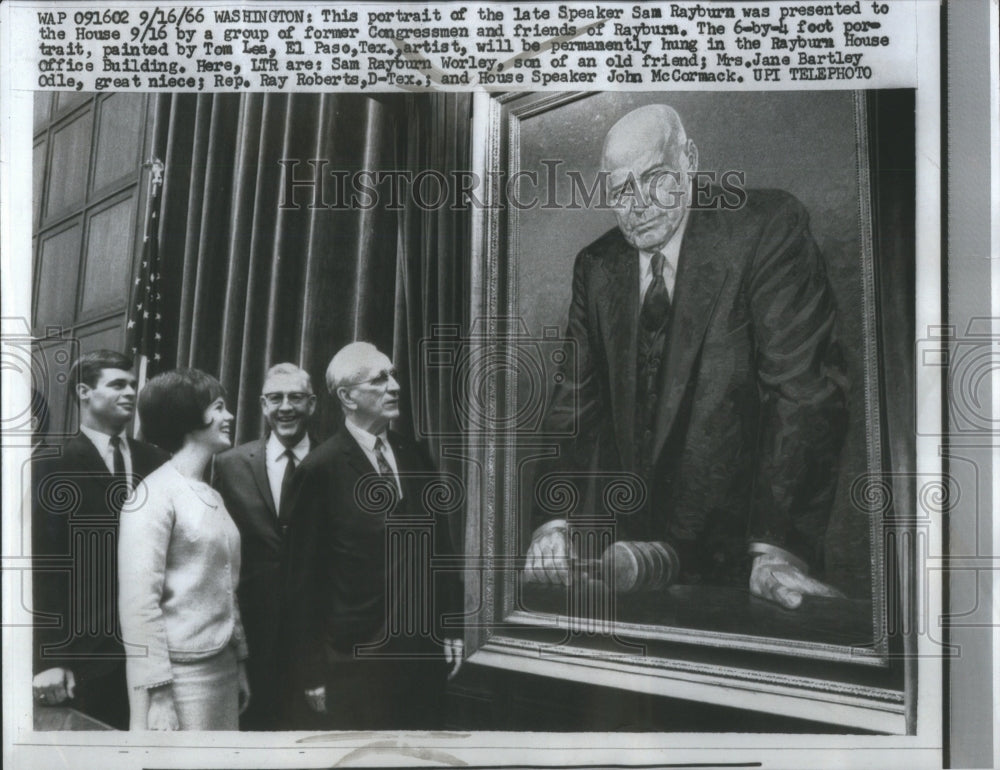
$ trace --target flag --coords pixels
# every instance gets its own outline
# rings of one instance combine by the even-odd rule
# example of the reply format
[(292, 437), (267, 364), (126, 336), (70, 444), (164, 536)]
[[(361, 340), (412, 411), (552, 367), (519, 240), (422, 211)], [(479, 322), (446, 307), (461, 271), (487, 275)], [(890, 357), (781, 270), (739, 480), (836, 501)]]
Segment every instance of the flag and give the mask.
[(162, 367), (162, 299), (158, 235), (160, 190), (162, 185), (163, 163), (155, 158), (147, 164), (151, 169), (142, 255), (139, 274), (134, 283), (126, 330), (126, 347), (138, 365), (138, 389)]

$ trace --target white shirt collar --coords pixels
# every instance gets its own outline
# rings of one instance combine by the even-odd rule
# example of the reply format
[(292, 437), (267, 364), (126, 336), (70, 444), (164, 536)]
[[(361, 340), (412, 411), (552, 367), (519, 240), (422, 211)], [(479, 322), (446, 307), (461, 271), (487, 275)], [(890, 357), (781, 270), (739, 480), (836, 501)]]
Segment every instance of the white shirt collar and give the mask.
[[(689, 209), (685, 207), (683, 217), (679, 226), (665, 245), (658, 250), (665, 257), (664, 270), (664, 280), (669, 293), (672, 299), (673, 296), (680, 251), (688, 220)], [(651, 274), (651, 263), (653, 255), (657, 251), (639, 251), (640, 299), (644, 294), (653, 278)]]
[[(286, 448), (280, 441), (275, 434), (271, 432), (266, 444), (266, 462), (274, 462), (285, 453)], [(310, 441), (307, 433), (296, 445), (291, 448), (296, 460), (296, 464), (303, 460), (310, 450)]]
[[(109, 472), (114, 474), (114, 452), (110, 445), (111, 436), (100, 431), (80, 424), (81, 431), (91, 442), (95, 446), (102, 461)], [(120, 433), (116, 434), (120, 440), (120, 447), (127, 484), (131, 489), (133, 478), (133, 467), (130, 448), (124, 428)]]
[(357, 426), (349, 420), (345, 420), (345, 426), (361, 447), (369, 453), (374, 453), (376, 439), (381, 438), (384, 446), (388, 447), (387, 435), (385, 430), (378, 434), (373, 434)]
[[(110, 440), (111, 436), (98, 430), (80, 424), (80, 428), (82, 433), (94, 444), (102, 458), (108, 453), (110, 445)], [(129, 451), (126, 432), (124, 429), (116, 435), (120, 438), (121, 449), (123, 453)]]

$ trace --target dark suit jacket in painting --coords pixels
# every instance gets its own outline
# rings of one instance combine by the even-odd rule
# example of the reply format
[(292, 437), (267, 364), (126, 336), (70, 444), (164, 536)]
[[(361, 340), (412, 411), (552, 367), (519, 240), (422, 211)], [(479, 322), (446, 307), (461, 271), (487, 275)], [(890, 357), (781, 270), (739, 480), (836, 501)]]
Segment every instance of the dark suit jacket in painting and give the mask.
[[(652, 455), (640, 456), (641, 436), (636, 435), (637, 341), (640, 308), (638, 254), (615, 228), (582, 250), (576, 258), (567, 335), (575, 350), (576, 368), (555, 391), (548, 417), (553, 428), (565, 431), (576, 419), (579, 431), (561, 459), (568, 467), (601, 473), (632, 472), (646, 479), (648, 499), (636, 514), (616, 516), (617, 539), (668, 540), (681, 556), (681, 582), (745, 583), (748, 573), (747, 542), (756, 541), (783, 547), (817, 566), (836, 482), (838, 461), (846, 419), (842, 367), (834, 330), (836, 309), (821, 255), (808, 230), (808, 215), (797, 200), (782, 191), (749, 191), (746, 203), (740, 210), (691, 210), (683, 238), (653, 419), (640, 429), (650, 431)], [(581, 514), (606, 513), (606, 503), (584, 490)]]
[(266, 465), (266, 439), (260, 439), (221, 453), (214, 460), (213, 483), (222, 496), (227, 509), (240, 531), (242, 554), (238, 600), (250, 654), (247, 664), (252, 696), (250, 705), (240, 719), (243, 729), (277, 729), (281, 701), (284, 696), (281, 686), (284, 677), (278, 645), (283, 618), (281, 558), (288, 511), (279, 520), (269, 484)]
[[(67, 442), (58, 454), (42, 456), (33, 463), (33, 502), (34, 592), (36, 612), (45, 614), (36, 618), (34, 673), (55, 667), (72, 669), (77, 685), (75, 707), (122, 730), (128, 728), (128, 704), (125, 680), (125, 653), (122, 645), (117, 606), (117, 543), (119, 516), (127, 491), (115, 481), (91, 440), (81, 433)], [(168, 454), (143, 442), (129, 440), (134, 484), (138, 482), (167, 460)]]
[(314, 450), (297, 468), (288, 501), (291, 518), (288, 545), (288, 602), (294, 616), (291, 625), (294, 678), (298, 692), (325, 684), (330, 724), (331, 728), (428, 728), (438, 726), (445, 677), (440, 622), (442, 614), (457, 611), (459, 597), (454, 573), (431, 573), (431, 560), (450, 554), (447, 522), (430, 506), (435, 502), (434, 485), (441, 481), (416, 447), (390, 431), (389, 436), (404, 493), (399, 498), (393, 480), (379, 476), (351, 434), (343, 426), (337, 434)]

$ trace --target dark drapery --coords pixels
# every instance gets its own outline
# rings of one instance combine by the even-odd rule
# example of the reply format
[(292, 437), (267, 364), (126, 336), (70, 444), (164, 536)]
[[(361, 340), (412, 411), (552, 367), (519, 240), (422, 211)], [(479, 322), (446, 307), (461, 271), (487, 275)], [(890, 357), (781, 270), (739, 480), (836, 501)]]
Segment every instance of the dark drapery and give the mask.
[[(325, 396), (324, 372), (332, 355), (350, 340), (369, 340), (395, 359), (408, 404), (396, 428), (411, 435), (433, 430), (428, 449), (440, 461), (440, 435), (454, 432), (448, 372), (420, 366), (421, 343), (437, 323), (467, 327), (467, 213), (447, 206), (418, 207), (404, 185), (396, 207), (391, 196), (392, 177), (377, 185), (371, 175), (364, 180), (378, 191), (378, 205), (370, 205), (374, 194), (360, 195), (360, 205), (346, 205), (337, 181), (343, 173), (432, 170), (445, 174), (468, 167), (471, 95), (252, 94), (214, 95), (173, 94), (157, 97), (156, 152), (166, 164), (160, 233), (166, 363), (199, 368), (218, 376), (228, 391), (230, 407), (236, 416), (236, 441), (243, 442), (260, 436), (263, 426), (258, 400), (266, 369), (281, 360), (298, 363), (310, 372), (319, 400), (315, 430), (318, 439), (329, 437), (341, 420), (334, 399)], [(323, 179), (322, 188), (298, 181)]]

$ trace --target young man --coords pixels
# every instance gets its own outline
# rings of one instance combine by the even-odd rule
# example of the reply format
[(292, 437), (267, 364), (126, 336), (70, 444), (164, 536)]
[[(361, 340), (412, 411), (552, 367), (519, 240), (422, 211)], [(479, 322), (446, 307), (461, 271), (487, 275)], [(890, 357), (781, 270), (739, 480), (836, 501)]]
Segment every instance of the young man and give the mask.
[(117, 605), (117, 548), (118, 518), (122, 504), (136, 484), (168, 458), (159, 448), (129, 438), (126, 431), (135, 410), (136, 386), (132, 359), (113, 351), (101, 350), (83, 355), (73, 366), (69, 383), (80, 403), (80, 433), (63, 446), (57, 455), (40, 458), (33, 466), (33, 538), (36, 563), (34, 574), (35, 609), (38, 614), (36, 633), (33, 696), (39, 706), (68, 705), (117, 729), (128, 729), (128, 703), (125, 679), (125, 652), (121, 642)]

